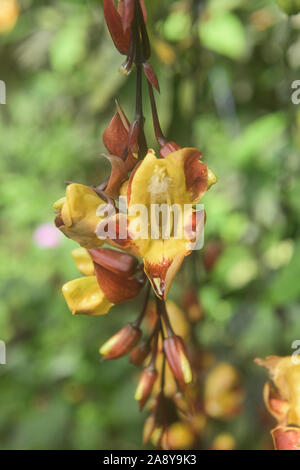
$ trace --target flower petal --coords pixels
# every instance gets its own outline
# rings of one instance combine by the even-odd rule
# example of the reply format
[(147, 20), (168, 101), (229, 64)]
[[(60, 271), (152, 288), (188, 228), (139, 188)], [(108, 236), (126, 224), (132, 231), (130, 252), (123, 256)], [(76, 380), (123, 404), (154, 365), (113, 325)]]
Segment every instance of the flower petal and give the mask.
[(94, 274), (94, 265), (91, 257), (88, 252), (85, 248), (80, 247), (73, 250), (71, 254), (78, 270), (83, 274), (86, 276), (93, 276)]
[(276, 418), (278, 422), (282, 422), (286, 417), (290, 407), (288, 401), (282, 399), (278, 393), (274, 388), (270, 382), (266, 382), (264, 389), (264, 400), (267, 408), (270, 413)]
[(113, 198), (118, 198), (120, 191), (121, 186), (123, 182), (127, 179), (128, 175), (128, 170), (123, 160), (117, 156), (111, 155), (104, 155), (104, 157), (110, 161), (112, 167), (111, 172), (107, 186), (105, 190), (106, 193)]
[(155, 155), (154, 151), (150, 149), (142, 162), (138, 164), (131, 174), (128, 185), (127, 194), (127, 202), (128, 206), (135, 204), (143, 204), (147, 207), (150, 203), (150, 193), (148, 189), (151, 176), (154, 172), (155, 166), (157, 164), (158, 160)]
[[(217, 179), (213, 173), (200, 159), (202, 155), (198, 149), (194, 148), (183, 148), (168, 155), (165, 160), (168, 164), (168, 170), (171, 177), (176, 181), (182, 178), (182, 172), (184, 173), (185, 189), (188, 195), (184, 195), (184, 203), (191, 203), (195, 204), (200, 201), (204, 193), (210, 188), (212, 184), (216, 183)], [(176, 190), (179, 184), (175, 184)]]
[(143, 286), (143, 283), (139, 282), (136, 278), (132, 277), (128, 278), (121, 277), (98, 264), (94, 262), (95, 270), (95, 274), (100, 288), (111, 303), (117, 304), (134, 298), (138, 295), (140, 291)]
[[(110, 154), (122, 158), (128, 144), (128, 138), (129, 134), (130, 124), (125, 114), (120, 106), (117, 101), (116, 105), (117, 107), (115, 114), (103, 135), (103, 142)], [(131, 170), (135, 165), (137, 161), (135, 156), (130, 151), (124, 161), (127, 172)]]
[(73, 280), (67, 283), (62, 287), (62, 291), (69, 308), (73, 314), (81, 314), (95, 316), (106, 314), (113, 305), (104, 295), (104, 294), (99, 287), (95, 276), (87, 276), (89, 277), (84, 277)]
[[(89, 250), (90, 259), (91, 259), (98, 264), (107, 269), (114, 272), (116, 274), (121, 277), (125, 277), (127, 278), (131, 276), (135, 273), (137, 266), (137, 259), (131, 255), (114, 250), (106, 248), (100, 248), (98, 249), (93, 249)], [(94, 264), (93, 269), (94, 271)]]
[(134, 235), (130, 228), (131, 223), (126, 214), (118, 213), (99, 222), (96, 231), (97, 236), (104, 242), (105, 241), (113, 247), (121, 249), (134, 256), (142, 257), (149, 243), (149, 240), (134, 237)]
[(157, 296), (163, 300), (165, 300), (167, 296), (173, 280), (177, 273), (182, 263), (184, 258), (188, 253), (186, 250), (186, 241), (178, 239), (173, 238), (166, 240), (151, 240), (149, 247), (144, 256), (144, 270), (150, 281)]
[(122, 20), (120, 15), (114, 3), (114, 0), (103, 0), (103, 6), (105, 19), (110, 33), (114, 43), (119, 52), (123, 54), (127, 54), (129, 48), (130, 36), (130, 29), (125, 32), (123, 30)]

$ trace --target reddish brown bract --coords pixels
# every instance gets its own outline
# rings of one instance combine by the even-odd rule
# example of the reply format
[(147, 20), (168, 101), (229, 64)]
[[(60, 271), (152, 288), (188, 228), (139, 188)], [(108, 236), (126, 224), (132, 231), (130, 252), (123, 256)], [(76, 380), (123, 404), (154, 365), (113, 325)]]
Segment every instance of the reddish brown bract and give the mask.
[(116, 7), (113, 0), (103, 0), (103, 6), (106, 23), (114, 43), (119, 52), (126, 55), (128, 52), (130, 40), (130, 30), (124, 31), (121, 16)]
[(103, 360), (112, 359), (116, 359), (125, 355), (130, 352), (132, 348), (136, 345), (140, 338), (142, 334), (141, 330), (133, 325), (129, 323), (116, 334), (107, 341), (100, 349), (100, 353), (104, 355)]
[(178, 382), (181, 387), (188, 383), (192, 382), (192, 374), (190, 366), (182, 339), (178, 336), (172, 336), (165, 339), (163, 345), (164, 350), (170, 368), (174, 376)]
[(110, 302), (114, 304), (118, 304), (124, 301), (129, 300), (134, 298), (138, 295), (140, 291), (143, 286), (143, 284), (133, 277), (123, 278), (125, 277), (120, 276), (96, 263), (94, 263), (95, 270), (95, 274), (100, 288)]

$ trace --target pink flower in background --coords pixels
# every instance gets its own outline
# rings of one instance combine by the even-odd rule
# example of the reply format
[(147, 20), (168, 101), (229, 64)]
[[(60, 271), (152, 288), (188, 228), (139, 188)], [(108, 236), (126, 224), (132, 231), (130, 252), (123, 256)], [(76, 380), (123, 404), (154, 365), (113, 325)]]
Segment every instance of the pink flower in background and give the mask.
[(35, 244), (41, 248), (47, 249), (48, 248), (53, 248), (57, 246), (61, 243), (62, 239), (61, 233), (59, 231), (56, 227), (49, 223), (45, 223), (37, 227), (33, 234), (33, 239)]

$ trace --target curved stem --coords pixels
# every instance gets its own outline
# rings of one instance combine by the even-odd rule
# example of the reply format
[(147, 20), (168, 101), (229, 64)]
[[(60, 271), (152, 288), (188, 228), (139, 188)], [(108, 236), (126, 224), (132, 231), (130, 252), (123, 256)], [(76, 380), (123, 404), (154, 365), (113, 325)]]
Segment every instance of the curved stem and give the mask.
[(167, 143), (167, 139), (164, 137), (160, 124), (157, 109), (153, 90), (153, 86), (148, 82), (148, 88), (151, 106), (153, 121), (153, 122), (155, 133), (156, 138), (160, 146), (162, 147)]
[(150, 282), (148, 282), (147, 287), (146, 293), (142, 310), (139, 316), (135, 322), (133, 324), (137, 329), (141, 324), (147, 311), (149, 300), (151, 288)]

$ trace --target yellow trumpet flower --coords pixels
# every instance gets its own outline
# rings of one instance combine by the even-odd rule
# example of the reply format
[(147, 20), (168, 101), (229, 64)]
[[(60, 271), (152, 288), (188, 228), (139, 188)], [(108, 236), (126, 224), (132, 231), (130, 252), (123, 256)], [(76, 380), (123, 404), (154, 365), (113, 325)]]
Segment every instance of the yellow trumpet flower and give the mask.
[[(172, 282), (184, 259), (191, 251), (196, 235), (204, 227), (204, 211), (195, 211), (192, 206), (199, 202), (204, 194), (217, 180), (212, 171), (200, 160), (201, 156), (200, 152), (194, 148), (184, 148), (171, 153), (164, 158), (158, 159), (151, 148), (142, 162), (136, 166), (132, 173), (128, 183), (121, 188), (122, 194), (126, 192), (128, 213), (128, 239), (121, 247), (126, 250), (136, 250), (144, 262), (144, 269), (157, 296), (163, 299), (166, 298)], [(159, 220), (160, 215), (153, 214), (153, 206), (167, 209), (167, 220), (165, 227)], [(144, 224), (140, 213), (136, 208), (144, 209), (147, 216)], [(157, 221), (153, 228), (153, 220)], [(148, 228), (151, 227), (151, 234)]]

